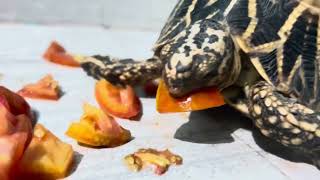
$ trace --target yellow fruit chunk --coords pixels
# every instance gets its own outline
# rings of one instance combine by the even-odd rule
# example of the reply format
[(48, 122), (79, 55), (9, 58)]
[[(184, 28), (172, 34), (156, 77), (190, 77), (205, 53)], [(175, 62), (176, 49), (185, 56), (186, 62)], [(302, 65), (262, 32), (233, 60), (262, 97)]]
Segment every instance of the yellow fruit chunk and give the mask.
[(19, 171), (22, 177), (40, 177), (44, 179), (53, 179), (65, 177), (69, 168), (72, 163), (73, 159), (73, 151), (72, 146), (61, 141), (53, 134), (49, 131), (41, 124), (37, 124), (34, 129), (33, 137), (20, 162)]
[(84, 104), (84, 113), (81, 118), (80, 122), (72, 123), (66, 133), (70, 137), (76, 140), (80, 143), (91, 146), (100, 147), (104, 146), (105, 147), (113, 147), (121, 145), (127, 142), (131, 139), (131, 132), (123, 128), (115, 121), (113, 117), (107, 115), (101, 110), (93, 106), (88, 104)]

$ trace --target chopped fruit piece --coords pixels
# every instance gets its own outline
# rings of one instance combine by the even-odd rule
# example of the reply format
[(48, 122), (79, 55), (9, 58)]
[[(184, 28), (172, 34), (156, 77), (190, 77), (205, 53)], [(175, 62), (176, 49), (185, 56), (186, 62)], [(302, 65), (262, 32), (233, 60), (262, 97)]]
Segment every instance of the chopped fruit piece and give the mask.
[(17, 94), (2, 86), (0, 86), (0, 97), (4, 97), (2, 98), (0, 98), (1, 103), (4, 99), (6, 103), (7, 101), (8, 110), (14, 115), (25, 114), (30, 117), (31, 117), (31, 112), (29, 104), (24, 100), (24, 98)]
[(56, 63), (62, 65), (74, 67), (80, 67), (80, 65), (78, 61), (77, 60), (77, 56), (74, 56), (70, 54), (66, 53), (66, 51), (58, 42), (54, 41), (50, 44), (50, 45), (46, 51), (43, 56), (43, 58), (54, 63)]
[(73, 160), (73, 151), (72, 146), (61, 141), (41, 124), (37, 124), (34, 129), (32, 141), (26, 150), (20, 162), (19, 167), (19, 172), (22, 177), (40, 177), (44, 179), (53, 179), (65, 177)]
[(217, 107), (225, 104), (223, 96), (221, 95), (217, 89), (213, 88), (207, 88), (193, 93), (189, 96), (184, 97), (180, 98), (173, 98), (170, 94), (166, 86), (163, 81), (160, 81), (157, 93), (156, 100), (156, 104), (158, 112), (162, 113), (177, 112), (183, 112), (199, 110), (208, 109), (208, 108)]
[(57, 100), (60, 98), (60, 89), (57, 81), (55, 81), (51, 75), (47, 75), (43, 78), (41, 79), (37, 82), (38, 83), (25, 85), (22, 89), (18, 91), (18, 94), (25, 97), (38, 99)]
[(125, 88), (119, 88), (113, 85), (105, 80), (101, 80), (96, 83), (95, 92), (96, 99), (101, 108), (105, 113), (113, 115), (117, 117), (123, 118), (127, 119), (136, 117), (137, 116), (141, 113), (141, 103), (139, 99), (136, 95), (132, 87), (128, 86)]
[(168, 150), (163, 151), (159, 151), (152, 149), (141, 149), (139, 150), (133, 154), (127, 155), (124, 159), (129, 169), (136, 172), (140, 171), (144, 166), (151, 165), (155, 167), (154, 171), (155, 173), (156, 174), (161, 175), (167, 171), (170, 165), (174, 164), (175, 165), (181, 165), (182, 163), (182, 158), (179, 156), (172, 153)]
[(157, 80), (153, 80), (146, 83), (143, 88), (144, 88), (144, 91), (147, 96), (154, 97), (156, 96), (159, 83), (159, 79), (155, 79)]
[(1, 99), (0, 108), (0, 155), (0, 179), (3, 180), (11, 179), (15, 173), (15, 169), (25, 150), (29, 142), (31, 135), (32, 127), (30, 118), (26, 114), (21, 114), (16, 116), (10, 113), (7, 105), (4, 105), (6, 100), (0, 98)]
[(118, 146), (124, 144), (129, 141), (130, 141), (131, 137), (130, 131), (123, 128), (115, 121), (113, 117), (107, 115), (101, 110), (95, 107), (85, 103), (84, 108), (84, 113), (81, 118), (79, 123), (72, 123), (66, 133), (67, 135), (76, 140), (80, 143), (91, 146), (100, 147), (113, 147)]

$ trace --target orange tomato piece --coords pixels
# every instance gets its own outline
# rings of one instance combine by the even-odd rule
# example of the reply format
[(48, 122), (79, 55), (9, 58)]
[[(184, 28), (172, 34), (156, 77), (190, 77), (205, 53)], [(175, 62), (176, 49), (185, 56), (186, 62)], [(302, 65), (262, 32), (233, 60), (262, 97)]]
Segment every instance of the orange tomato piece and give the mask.
[(60, 97), (60, 89), (57, 81), (55, 81), (51, 75), (46, 75), (44, 78), (40, 79), (37, 83), (25, 85), (22, 89), (18, 91), (18, 94), (24, 97), (39, 99), (56, 100), (58, 100)]
[(213, 88), (207, 88), (193, 93), (188, 96), (187, 96), (180, 98), (173, 98), (170, 94), (166, 86), (163, 81), (160, 81), (158, 89), (156, 99), (156, 103), (157, 111), (161, 113), (180, 112), (184, 112), (200, 110), (206, 109), (214, 107), (217, 107), (225, 104), (223, 96), (221, 95), (217, 89)]
[(133, 88), (130, 86), (126, 86), (126, 88), (119, 88), (115, 86), (112, 85), (112, 84), (105, 80), (101, 80), (96, 83), (95, 89), (95, 93), (96, 99), (101, 108), (105, 113), (113, 115), (117, 117), (128, 119), (133, 118), (137, 116), (141, 113), (141, 103), (139, 99), (136, 95)]
[(113, 147), (121, 145), (127, 142), (131, 139), (131, 135), (129, 131), (123, 128), (115, 121), (113, 117), (107, 115), (99, 109), (93, 106), (88, 104), (84, 104), (84, 113), (81, 118), (79, 122), (71, 124), (66, 133), (70, 137), (86, 145), (98, 147)]
[(46, 51), (43, 56), (43, 58), (51, 62), (56, 63), (62, 65), (74, 67), (80, 67), (80, 63), (76, 60), (76, 57), (70, 54), (66, 53), (66, 51), (58, 42), (54, 41), (50, 43), (50, 45)]
[(44, 179), (53, 179), (62, 178), (66, 176), (72, 162), (74, 153), (71, 145), (65, 143), (60, 140), (53, 134), (42, 125), (37, 123), (33, 132), (33, 137), (31, 142), (25, 152), (20, 162), (19, 167), (19, 176), (24, 177), (20, 179), (24, 179), (26, 177), (34, 177)]

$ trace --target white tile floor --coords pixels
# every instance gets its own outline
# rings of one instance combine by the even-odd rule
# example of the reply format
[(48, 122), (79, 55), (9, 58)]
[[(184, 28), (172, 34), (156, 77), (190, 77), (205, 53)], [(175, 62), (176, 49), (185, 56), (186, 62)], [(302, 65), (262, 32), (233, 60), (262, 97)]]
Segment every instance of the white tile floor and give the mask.
[(63, 23), (74, 24), (79, 24), (102, 25), (112, 27), (154, 29), (159, 29), (162, 27), (170, 13), (178, 0), (101, 0), (42, 0), (0, 0), (0, 22), (19, 22), (26, 23), (59, 24)]
[[(83, 102), (89, 102), (95, 104), (93, 93), (94, 80), (86, 75), (79, 69), (71, 69), (51, 64), (43, 60), (41, 56), (51, 40), (56, 40), (60, 42), (70, 51), (76, 53), (91, 54), (106, 53), (121, 57), (145, 58), (152, 55), (151, 48), (157, 37), (158, 32), (150, 32), (118, 30), (107, 30), (96, 27), (87, 27), (71, 26), (67, 27), (55, 26), (33, 26), (2, 24), (0, 28), (0, 79), (0, 83), (16, 91), (26, 83), (35, 81), (47, 73), (51, 73), (60, 83), (66, 94), (57, 102), (52, 102), (33, 100), (28, 100), (34, 109), (39, 111), (39, 122), (43, 124), (63, 140), (72, 144), (79, 160), (77, 167), (67, 179), (81, 180), (130, 179), (187, 179), (250, 180), (278, 180), (283, 179), (299, 180), (303, 179), (314, 180), (320, 179), (320, 171), (311, 165), (304, 163), (295, 163), (284, 159), (297, 159), (296, 155), (275, 143), (269, 141), (254, 130), (252, 131), (250, 122), (229, 108), (221, 108), (188, 114), (184, 113), (165, 115), (158, 114), (155, 109), (155, 100), (143, 98), (144, 114), (140, 122), (132, 122), (124, 120), (119, 120), (120, 124), (131, 131), (135, 139), (129, 143), (113, 149), (89, 149), (78, 145), (64, 134), (70, 122), (78, 119), (82, 112), (81, 107)], [(184, 165), (172, 168), (162, 177), (155, 176), (149, 170), (138, 173), (129, 172), (121, 160), (126, 155), (133, 152), (139, 148), (147, 148), (152, 147), (161, 149), (168, 148), (184, 157)]]

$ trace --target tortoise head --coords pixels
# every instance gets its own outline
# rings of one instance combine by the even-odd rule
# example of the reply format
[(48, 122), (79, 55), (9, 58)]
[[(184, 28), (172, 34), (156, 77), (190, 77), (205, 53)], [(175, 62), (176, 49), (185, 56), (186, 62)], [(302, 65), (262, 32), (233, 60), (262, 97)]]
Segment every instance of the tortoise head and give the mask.
[(162, 48), (160, 56), (166, 63), (163, 72), (163, 78), (168, 88), (171, 95), (175, 97), (180, 97), (200, 88), (215, 86), (221, 89), (225, 88), (229, 83), (232, 78), (232, 75), (241, 68), (237, 65), (241, 63), (235, 63), (234, 52), (235, 49), (233, 41), (224, 27), (218, 23), (206, 21), (202, 21), (192, 25), (180, 34), (176, 40), (167, 44)]

